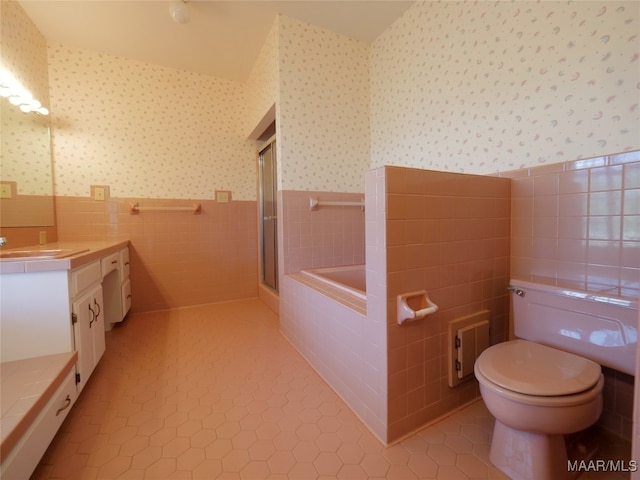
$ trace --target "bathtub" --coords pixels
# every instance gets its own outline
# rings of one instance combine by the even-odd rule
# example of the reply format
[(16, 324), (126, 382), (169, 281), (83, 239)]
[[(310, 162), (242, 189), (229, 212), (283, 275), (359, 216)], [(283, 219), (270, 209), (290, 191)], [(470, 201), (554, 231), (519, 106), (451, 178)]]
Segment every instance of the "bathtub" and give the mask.
[(364, 264), (360, 265), (355, 265), (302, 270), (301, 274), (315, 279), (321, 282), (337, 288), (361, 300), (366, 300), (366, 269)]

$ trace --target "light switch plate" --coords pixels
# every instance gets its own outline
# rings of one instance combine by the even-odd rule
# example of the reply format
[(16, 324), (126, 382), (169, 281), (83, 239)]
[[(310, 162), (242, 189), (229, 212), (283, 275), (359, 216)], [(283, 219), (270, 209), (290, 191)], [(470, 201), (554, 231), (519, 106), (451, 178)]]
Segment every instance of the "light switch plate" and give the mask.
[(106, 201), (109, 197), (109, 186), (103, 185), (91, 185), (90, 190), (91, 188), (91, 199), (98, 201)]
[(231, 193), (230, 191), (226, 191), (216, 190), (216, 201), (219, 203), (229, 203), (231, 199)]
[(2, 183), (1, 185), (0, 183), (0, 198), (7, 199), (12, 198), (12, 190), (11, 185), (6, 183)]

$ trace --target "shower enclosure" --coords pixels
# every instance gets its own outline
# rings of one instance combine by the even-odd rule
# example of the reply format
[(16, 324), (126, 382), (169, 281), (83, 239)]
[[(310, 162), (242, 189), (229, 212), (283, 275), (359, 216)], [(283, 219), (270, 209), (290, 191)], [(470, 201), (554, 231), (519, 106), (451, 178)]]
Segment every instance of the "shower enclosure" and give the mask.
[(272, 137), (259, 151), (260, 219), (261, 265), (261, 279), (262, 283), (276, 292), (278, 291), (278, 263), (277, 240), (277, 188), (276, 165), (276, 144), (275, 137)]

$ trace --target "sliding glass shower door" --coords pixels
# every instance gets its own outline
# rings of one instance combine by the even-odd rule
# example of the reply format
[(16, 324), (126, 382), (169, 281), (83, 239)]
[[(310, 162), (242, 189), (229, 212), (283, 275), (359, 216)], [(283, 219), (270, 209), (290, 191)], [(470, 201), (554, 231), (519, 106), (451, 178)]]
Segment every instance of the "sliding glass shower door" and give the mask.
[(277, 188), (276, 165), (276, 143), (274, 138), (261, 149), (259, 153), (260, 210), (261, 254), (262, 283), (277, 292), (278, 288), (278, 264), (277, 241)]

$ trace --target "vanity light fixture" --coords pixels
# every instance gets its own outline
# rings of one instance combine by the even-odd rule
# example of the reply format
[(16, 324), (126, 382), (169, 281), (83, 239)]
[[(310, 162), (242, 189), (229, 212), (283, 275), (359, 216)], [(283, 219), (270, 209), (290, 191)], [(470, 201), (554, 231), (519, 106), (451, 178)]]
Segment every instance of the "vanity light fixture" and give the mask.
[(33, 98), (32, 94), (27, 90), (4, 69), (0, 69), (0, 96), (8, 99), (9, 103), (18, 107), (25, 113), (35, 112), (41, 115), (48, 115), (49, 111), (46, 107), (42, 106), (41, 102)]
[(170, 3), (169, 7), (169, 11), (170, 15), (174, 22), (181, 24), (185, 24), (189, 22), (190, 18), (190, 11), (187, 5), (187, 0), (175, 0)]

